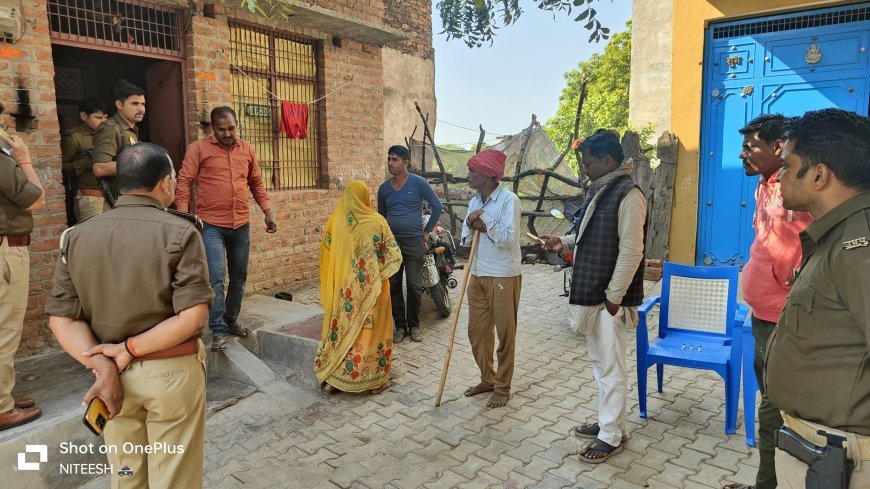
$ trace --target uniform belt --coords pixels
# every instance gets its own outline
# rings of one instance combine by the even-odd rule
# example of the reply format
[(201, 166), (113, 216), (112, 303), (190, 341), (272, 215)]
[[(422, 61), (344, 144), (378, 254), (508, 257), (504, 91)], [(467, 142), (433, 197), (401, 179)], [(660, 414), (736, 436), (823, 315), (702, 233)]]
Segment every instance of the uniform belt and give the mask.
[(0, 236), (0, 246), (5, 241), (7, 242), (9, 247), (24, 247), (29, 246), (30, 242), (30, 235), (24, 236)]
[(165, 359), (191, 355), (198, 353), (199, 347), (199, 342), (197, 338), (193, 338), (178, 345), (159, 351), (143, 355), (137, 358), (137, 360), (148, 360)]
[(97, 189), (79, 188), (81, 189), (78, 189), (79, 194), (83, 196), (94, 197), (98, 197), (102, 198), (103, 196), (101, 190)]
[[(832, 429), (820, 424), (810, 422), (797, 418), (782, 411), (782, 415), (786, 425), (805, 440), (815, 445), (823, 447), (828, 444), (827, 439), (823, 436), (818, 434), (817, 431), (821, 430), (829, 433), (846, 437), (847, 439), (853, 436), (857, 439), (858, 450), (860, 453), (860, 461), (870, 460), (870, 436), (866, 436), (844, 432), (840, 430)], [(851, 451), (847, 451), (849, 459), (857, 459), (856, 455)]]

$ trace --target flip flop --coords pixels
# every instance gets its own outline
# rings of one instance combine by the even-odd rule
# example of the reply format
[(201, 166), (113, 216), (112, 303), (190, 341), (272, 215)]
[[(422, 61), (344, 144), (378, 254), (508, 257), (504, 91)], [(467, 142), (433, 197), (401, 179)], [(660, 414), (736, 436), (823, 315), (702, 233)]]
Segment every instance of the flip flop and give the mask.
[(574, 436), (578, 438), (589, 439), (595, 439), (600, 432), (600, 428), (599, 423), (595, 422), (597, 423), (584, 424), (576, 426), (572, 428), (571, 432)]
[[(612, 456), (613, 456), (619, 453), (623, 450), (623, 445), (615, 447), (596, 439), (587, 445), (584, 449), (578, 456), (580, 461), (594, 464), (598, 464), (602, 463)], [(604, 454), (602, 457), (596, 458), (590, 458), (583, 455), (591, 451), (600, 452)]]

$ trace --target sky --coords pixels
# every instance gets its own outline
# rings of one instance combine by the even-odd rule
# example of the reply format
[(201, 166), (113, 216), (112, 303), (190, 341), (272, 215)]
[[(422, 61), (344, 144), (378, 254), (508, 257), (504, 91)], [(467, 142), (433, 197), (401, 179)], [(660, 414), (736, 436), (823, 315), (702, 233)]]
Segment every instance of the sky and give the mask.
[[(523, 14), (514, 25), (497, 30), (492, 47), (485, 43), (481, 48), (469, 48), (459, 39), (446, 40), (446, 34), (441, 34), (441, 20), (435, 7), (438, 1), (433, 0), (433, 43), (435, 51), (435, 88), (437, 100), (437, 120), (434, 139), (438, 145), (457, 144), (467, 147), (477, 142), (478, 134), (477, 125), (482, 124), (487, 133), (486, 140), (490, 141), (498, 134), (515, 134), (528, 127), (533, 112), (542, 124), (555, 115), (564, 83), (563, 74), (577, 67), (578, 63), (586, 60), (594, 53), (603, 51), (606, 41), (588, 43), (589, 33), (580, 22), (572, 21), (579, 12), (575, 11), (569, 16), (563, 12), (549, 13), (537, 9), (532, 0), (522, 0)], [(623, 31), (631, 15), (631, 0), (601, 0), (593, 5), (603, 26), (610, 28), (612, 33)], [(453, 127), (447, 123), (474, 129), (470, 130)]]

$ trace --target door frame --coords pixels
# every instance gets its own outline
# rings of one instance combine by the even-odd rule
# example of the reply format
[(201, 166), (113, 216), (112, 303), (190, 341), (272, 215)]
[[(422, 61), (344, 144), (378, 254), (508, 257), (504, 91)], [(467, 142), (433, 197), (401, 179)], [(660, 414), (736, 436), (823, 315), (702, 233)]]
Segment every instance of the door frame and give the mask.
[[(155, 59), (180, 63), (181, 81), (181, 87), (183, 139), (182, 144), (185, 149), (190, 143), (190, 110), (189, 91), (187, 74), (186, 37), (184, 30), (179, 27), (178, 40), (178, 50), (174, 51), (154, 48), (148, 49), (137, 49), (124, 46), (120, 43), (94, 38), (55, 31), (51, 29), (51, 22), (49, 22), (49, 34), (51, 45), (66, 46), (81, 49), (119, 54), (135, 57)], [(148, 2), (134, 0), (129, 4), (177, 14), (178, 25), (183, 26), (187, 24), (190, 13), (185, 10)]]
[[(699, 180), (696, 209), (697, 226), (695, 240), (695, 265), (704, 265), (704, 246), (707, 242), (705, 235), (708, 231), (702, 226), (713, 220), (704, 216), (707, 211), (704, 197), (709, 196), (711, 181), (711, 168), (704, 163), (707, 154), (715, 150), (716, 144), (705, 133), (710, 132), (712, 112), (708, 106), (708, 97), (719, 80), (714, 80), (713, 72), (714, 44), (718, 41), (778, 32), (799, 31), (801, 27), (756, 33), (750, 30), (752, 25), (800, 18), (804, 16), (834, 13), (870, 8), (870, 2), (863, 1), (822, 8), (809, 6), (805, 8), (792, 7), (773, 12), (765, 12), (756, 16), (746, 15), (737, 18), (719, 19), (705, 22), (701, 100), (701, 114), (699, 130), (699, 149), (698, 158)], [(870, 21), (870, 13), (865, 13), (864, 17), (848, 22), (838, 22), (815, 26), (807, 29), (823, 29), (829, 26), (846, 25), (852, 22), (863, 22)], [(731, 28), (733, 32), (729, 35), (714, 36), (718, 30)], [(749, 249), (746, 248), (747, 262)], [(754, 194), (750, 198), (754, 203)], [(746, 190), (741, 187), (740, 192)]]

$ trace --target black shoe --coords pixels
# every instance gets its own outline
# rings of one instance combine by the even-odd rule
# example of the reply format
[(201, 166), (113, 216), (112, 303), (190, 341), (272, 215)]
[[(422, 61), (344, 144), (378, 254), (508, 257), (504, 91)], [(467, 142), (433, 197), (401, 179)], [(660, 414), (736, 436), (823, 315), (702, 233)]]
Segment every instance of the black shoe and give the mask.
[(401, 343), (406, 333), (407, 332), (403, 329), (395, 329), (393, 335), (393, 343), (396, 344)]

